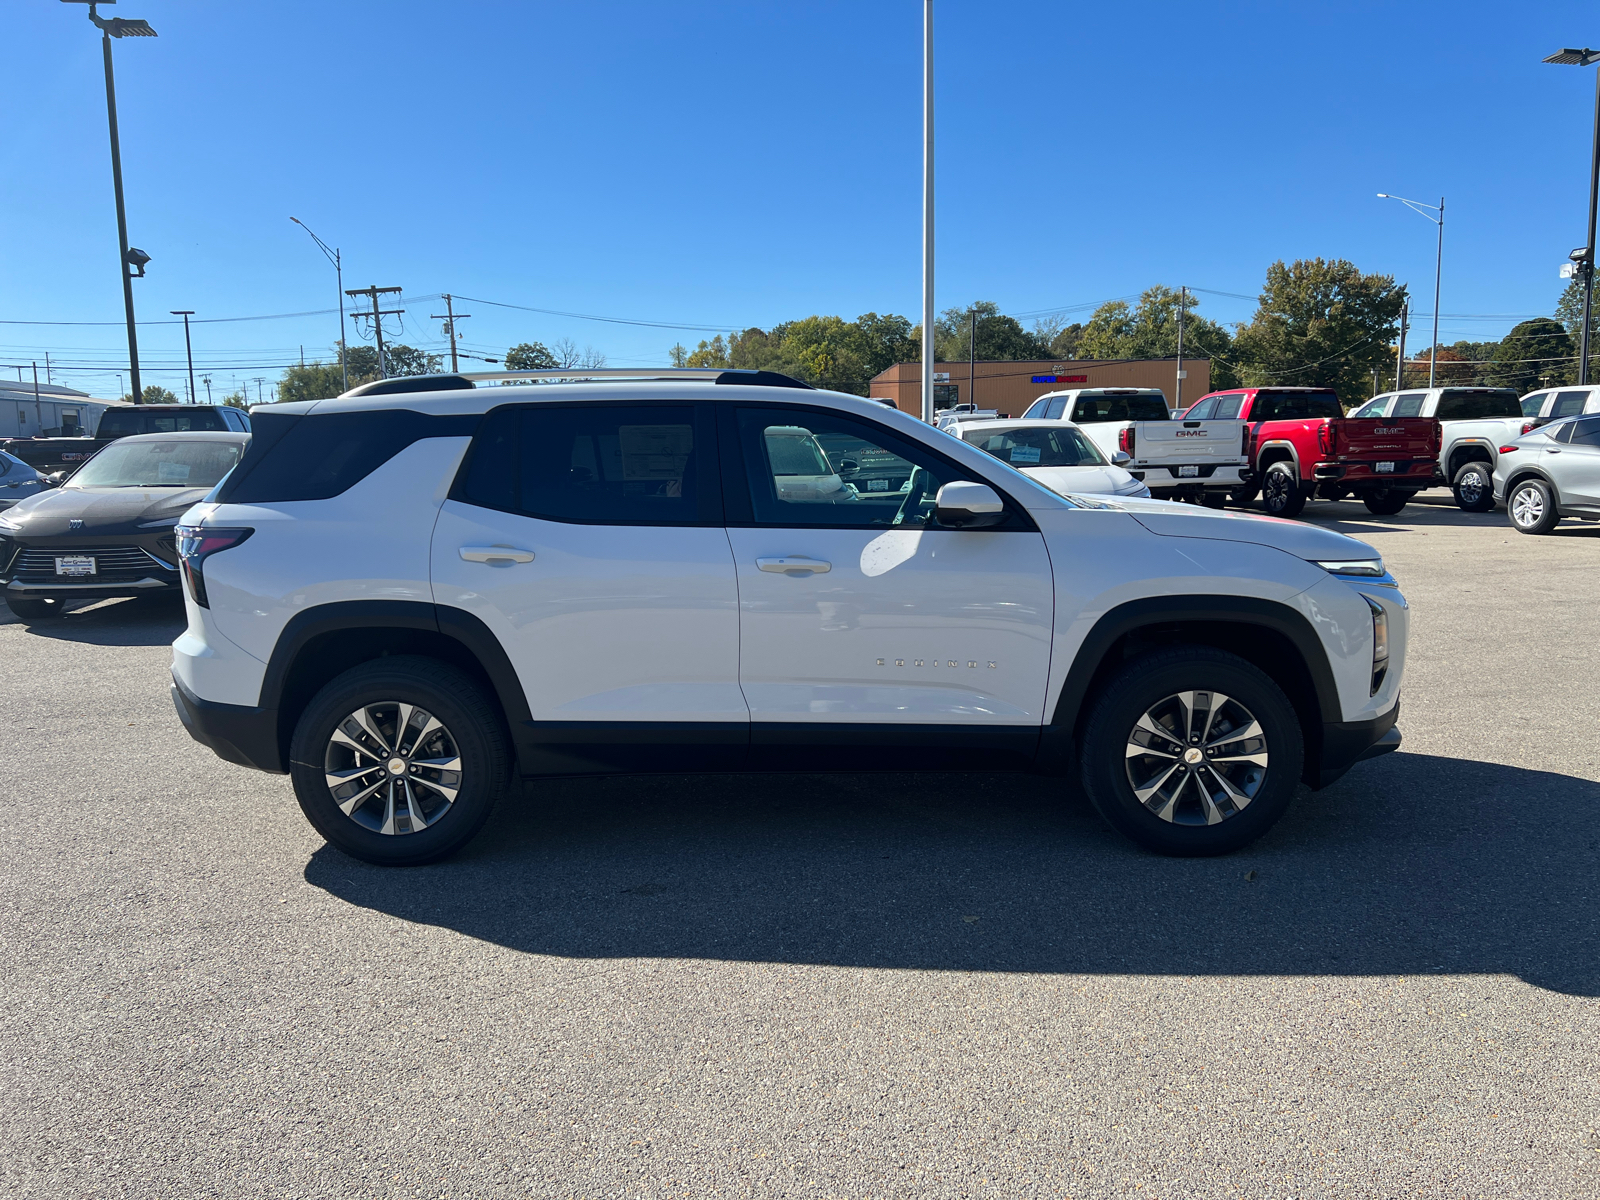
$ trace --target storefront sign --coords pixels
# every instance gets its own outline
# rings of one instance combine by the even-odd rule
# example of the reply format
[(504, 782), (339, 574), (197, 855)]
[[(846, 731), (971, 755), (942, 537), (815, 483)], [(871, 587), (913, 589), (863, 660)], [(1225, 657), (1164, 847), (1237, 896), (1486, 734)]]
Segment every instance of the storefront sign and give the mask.
[(1085, 375), (1042, 375), (1031, 377), (1031, 382), (1036, 383), (1087, 383), (1089, 378)]

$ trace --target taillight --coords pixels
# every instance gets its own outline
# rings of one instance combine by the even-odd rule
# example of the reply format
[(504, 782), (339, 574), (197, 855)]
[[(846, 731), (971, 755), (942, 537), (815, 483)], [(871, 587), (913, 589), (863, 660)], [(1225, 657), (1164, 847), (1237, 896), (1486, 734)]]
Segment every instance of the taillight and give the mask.
[(210, 528), (180, 525), (176, 529), (178, 552), (183, 575), (191, 597), (201, 607), (210, 607), (203, 572), (203, 564), (211, 555), (239, 545), (254, 533), (252, 528)]
[(1334, 453), (1334, 431), (1332, 426), (1325, 422), (1318, 426), (1318, 442), (1321, 453), (1326, 457), (1332, 457)]
[(1498, 453), (1503, 454), (1511, 453), (1517, 451), (1519, 447), (1512, 445), (1505, 445), (1498, 447)]
[(1120, 429), (1118, 435), (1118, 448), (1132, 457), (1135, 450), (1135, 432), (1132, 426)]
[(1521, 434), (1526, 434), (1532, 431), (1537, 426), (1537, 422), (1531, 420), (1524, 423), (1521, 430)]

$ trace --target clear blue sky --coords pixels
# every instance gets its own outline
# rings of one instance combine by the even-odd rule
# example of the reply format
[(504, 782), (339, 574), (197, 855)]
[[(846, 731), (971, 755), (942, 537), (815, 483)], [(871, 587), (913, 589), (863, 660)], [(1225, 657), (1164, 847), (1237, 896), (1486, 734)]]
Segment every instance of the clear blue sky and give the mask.
[[(149, 19), (160, 38), (115, 43), (131, 242), (153, 255), (148, 277), (134, 284), (142, 322), (182, 307), (216, 319), (332, 308), (334, 275), (291, 214), (343, 249), (347, 286), (403, 284), (408, 298), (404, 341), (440, 347), (438, 292), (576, 313), (733, 329), (817, 313), (919, 312), (921, 6), (918, 2), (594, 4), (124, 0), (105, 14)], [(1433, 226), (1377, 192), (1448, 201), (1443, 305), (1442, 341), (1499, 336), (1520, 316), (1552, 311), (1565, 253), (1583, 242), (1594, 71), (1539, 63), (1559, 46), (1600, 42), (1594, 6), (1574, 3), (1086, 4), (938, 2), (938, 305), (991, 299), (1013, 314), (1088, 307), (1159, 282), (1253, 295), (1275, 258), (1342, 257), (1410, 283), (1419, 309), (1432, 309)], [(9, 0), (0, 10), (0, 43), (7, 47), (0, 163), (0, 321), (121, 321), (99, 38), (79, 4)], [(707, 333), (579, 320), (463, 302), (466, 344), (494, 356), (515, 340), (573, 338), (623, 365), (664, 363), (669, 346)], [(196, 324), (195, 355), (220, 388), (328, 350), (336, 316)], [(126, 353), (120, 326), (0, 324), (0, 362), (113, 363)], [(147, 324), (140, 335), (148, 379), (178, 389), (181, 326)], [(1247, 320), (1252, 302), (1204, 294), (1202, 312), (1222, 321)], [(55, 377), (105, 395), (116, 378), (78, 367)]]

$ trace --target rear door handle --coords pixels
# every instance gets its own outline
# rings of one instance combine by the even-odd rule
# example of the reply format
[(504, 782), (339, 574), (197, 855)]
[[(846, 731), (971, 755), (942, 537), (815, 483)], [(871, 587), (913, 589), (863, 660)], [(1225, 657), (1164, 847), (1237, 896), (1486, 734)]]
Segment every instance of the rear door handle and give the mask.
[(501, 562), (524, 563), (533, 561), (536, 557), (534, 552), (504, 545), (492, 546), (464, 546), (459, 549), (459, 555), (463, 561), (488, 563)]
[(757, 558), (756, 562), (759, 569), (765, 572), (792, 574), (805, 573), (826, 573), (831, 571), (831, 563), (802, 556)]

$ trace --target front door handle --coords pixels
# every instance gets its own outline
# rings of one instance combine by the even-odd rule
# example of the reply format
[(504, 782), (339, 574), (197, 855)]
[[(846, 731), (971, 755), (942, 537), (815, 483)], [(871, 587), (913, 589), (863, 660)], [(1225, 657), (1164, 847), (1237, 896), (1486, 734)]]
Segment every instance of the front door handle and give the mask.
[(810, 573), (820, 574), (831, 571), (831, 563), (802, 556), (757, 558), (756, 563), (760, 571), (789, 574)]
[(535, 557), (534, 552), (504, 545), (492, 546), (464, 546), (459, 549), (459, 554), (462, 560), (472, 562), (492, 563), (499, 562), (524, 563), (533, 561)]

